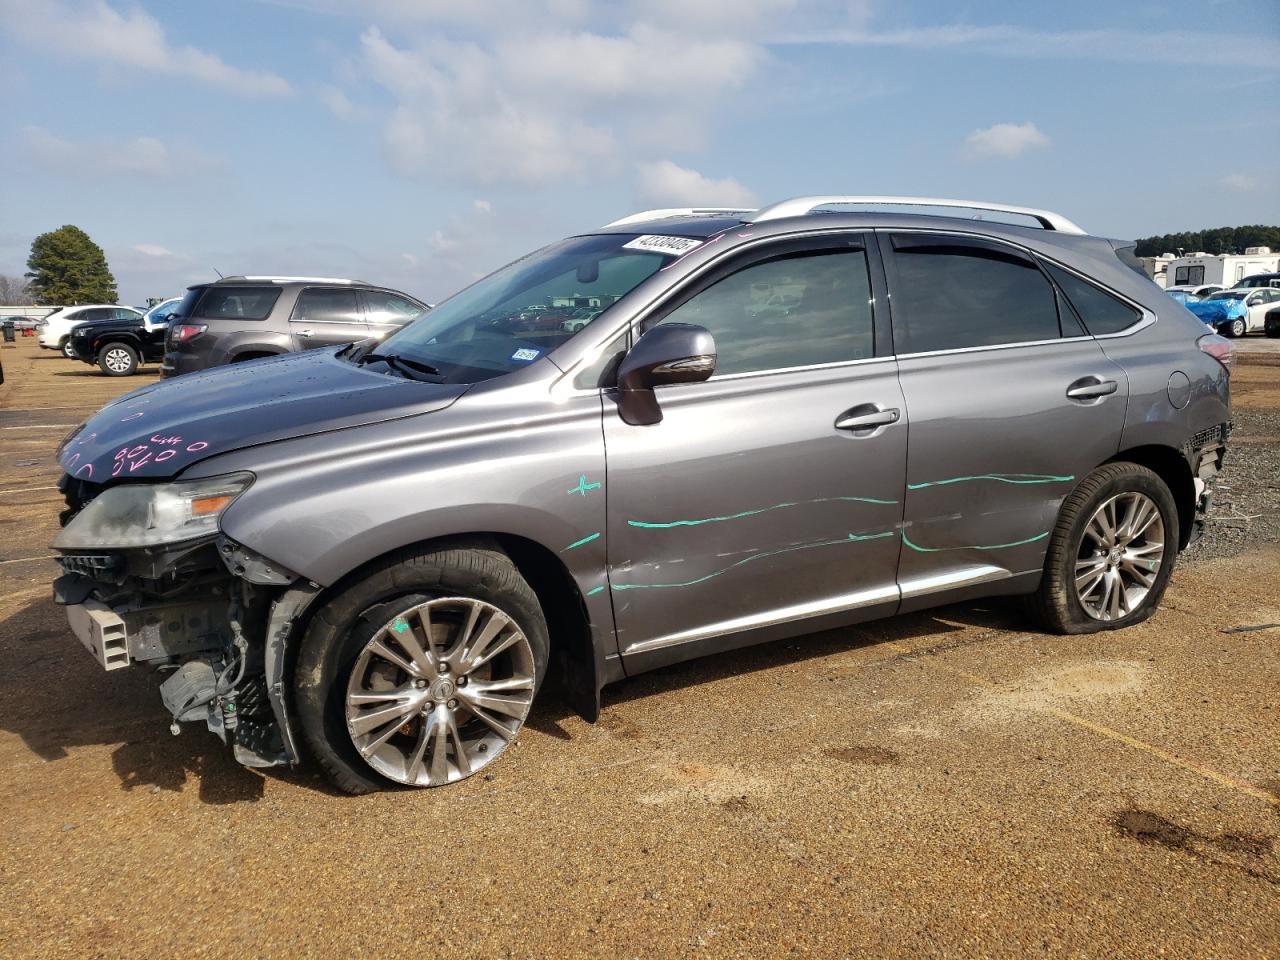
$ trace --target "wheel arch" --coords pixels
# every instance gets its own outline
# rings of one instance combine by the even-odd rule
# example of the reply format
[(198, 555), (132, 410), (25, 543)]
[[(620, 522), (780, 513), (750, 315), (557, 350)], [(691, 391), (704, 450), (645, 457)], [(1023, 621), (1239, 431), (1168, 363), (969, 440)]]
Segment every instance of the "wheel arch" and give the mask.
[(230, 355), (227, 362), (231, 364), (259, 359), (281, 355), (284, 351), (260, 348), (250, 346), (239, 350)]
[[(279, 693), (292, 690), (294, 672), (301, 642), (312, 618), (326, 603), (379, 565), (398, 555), (434, 549), (482, 548), (495, 549), (508, 556), (535, 593), (547, 619), (551, 662), (573, 709), (591, 723), (599, 717), (601, 688), (609, 681), (605, 650), (594, 635), (583, 594), (561, 558), (546, 546), (525, 536), (488, 531), (470, 533), (442, 535), (396, 546), (360, 564), (324, 588), (314, 583), (298, 592), (299, 608), (292, 611), (283, 639), (283, 647), (268, 658), (268, 687)], [(281, 697), (285, 727), (285, 741), (295, 753), (296, 708), (289, 693)], [(287, 624), (274, 624), (268, 628), (267, 644), (273, 643), (272, 631)], [(283, 596), (294, 592), (307, 581), (300, 581)]]
[(1185, 549), (1191, 538), (1195, 517), (1196, 495), (1194, 479), (1191, 469), (1182, 451), (1165, 445), (1149, 444), (1129, 448), (1118, 453), (1107, 462), (1133, 462), (1150, 469), (1162, 479), (1171, 492), (1178, 512), (1179, 530), (1179, 550)]

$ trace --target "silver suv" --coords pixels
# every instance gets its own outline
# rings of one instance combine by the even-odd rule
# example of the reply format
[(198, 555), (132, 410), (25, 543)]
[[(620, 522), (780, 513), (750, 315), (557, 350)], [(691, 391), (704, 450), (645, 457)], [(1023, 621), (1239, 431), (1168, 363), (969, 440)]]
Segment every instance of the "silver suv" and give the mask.
[(166, 341), (162, 377), (171, 377), (216, 366), (388, 335), (395, 332), (430, 306), (402, 292), (346, 279), (293, 277), (235, 276), (190, 287), (174, 313)]
[(249, 765), (294, 763), (307, 748), (339, 788), (352, 792), (452, 783), (490, 765), (516, 737), (553, 662), (575, 708), (595, 720), (605, 684), (688, 658), (985, 595), (1024, 595), (1046, 629), (1077, 634), (1129, 626), (1154, 613), (1180, 552), (1198, 536), (1228, 441), (1230, 347), (1136, 270), (1129, 245), (1092, 237), (1056, 213), (997, 205), (900, 198), (806, 197), (755, 210), (653, 210), (550, 245), (488, 276), (385, 340), (254, 361), (144, 388), (107, 406), (60, 445), (65, 526), (54, 543), (65, 573), (54, 586), (76, 634), (107, 671), (144, 663), (168, 670), (160, 693), (175, 722), (203, 721)]

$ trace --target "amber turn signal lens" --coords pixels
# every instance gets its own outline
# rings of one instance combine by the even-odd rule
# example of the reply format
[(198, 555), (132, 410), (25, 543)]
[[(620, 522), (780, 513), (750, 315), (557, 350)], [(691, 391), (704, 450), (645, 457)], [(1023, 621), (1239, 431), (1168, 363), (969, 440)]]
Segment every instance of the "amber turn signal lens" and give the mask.
[(195, 499), (191, 500), (191, 512), (193, 516), (201, 516), (220, 512), (235, 498), (231, 495), (224, 494)]

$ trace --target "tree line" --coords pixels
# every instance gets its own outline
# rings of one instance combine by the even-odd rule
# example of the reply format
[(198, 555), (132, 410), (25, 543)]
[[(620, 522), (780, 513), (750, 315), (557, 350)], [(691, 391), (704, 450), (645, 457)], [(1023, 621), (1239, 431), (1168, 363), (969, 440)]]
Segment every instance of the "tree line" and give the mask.
[(1268, 246), (1274, 251), (1280, 250), (1280, 226), (1248, 225), (1179, 232), (1137, 239), (1136, 256), (1157, 256), (1163, 253), (1177, 253), (1180, 249), (1186, 254), (1202, 251), (1209, 254), (1242, 254), (1247, 247), (1258, 246)]

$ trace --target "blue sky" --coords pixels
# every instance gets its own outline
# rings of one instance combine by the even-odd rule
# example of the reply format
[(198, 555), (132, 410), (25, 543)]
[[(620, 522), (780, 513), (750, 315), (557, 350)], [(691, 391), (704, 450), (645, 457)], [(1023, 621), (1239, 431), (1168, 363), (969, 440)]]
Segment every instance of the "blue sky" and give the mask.
[(0, 0), (0, 274), (20, 274), (33, 236), (67, 222), (82, 226), (106, 250), (124, 302), (171, 295), (214, 272), (352, 276), (396, 286), (432, 301), (538, 245), (647, 206), (760, 203), (810, 193), (907, 194), (1005, 201), (1058, 210), (1094, 233), (1122, 237), (1280, 219), (1280, 0), (1127, 3), (923, 2), (916, 0), (409, 0), (183, 0)]

